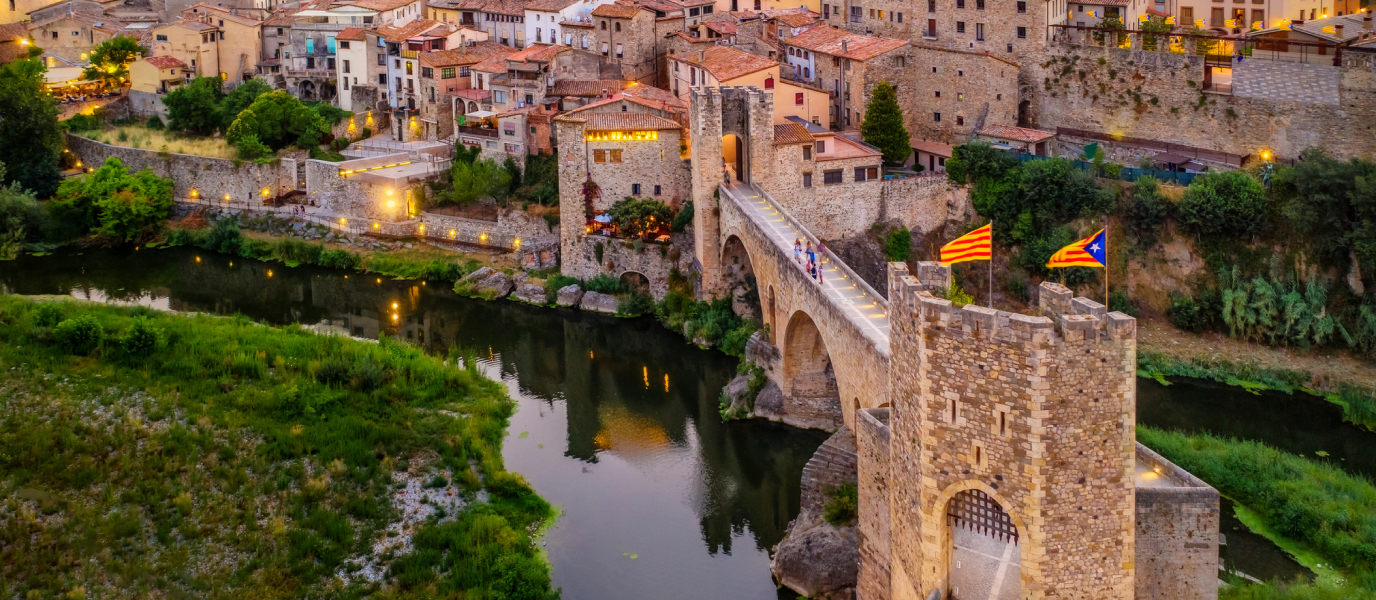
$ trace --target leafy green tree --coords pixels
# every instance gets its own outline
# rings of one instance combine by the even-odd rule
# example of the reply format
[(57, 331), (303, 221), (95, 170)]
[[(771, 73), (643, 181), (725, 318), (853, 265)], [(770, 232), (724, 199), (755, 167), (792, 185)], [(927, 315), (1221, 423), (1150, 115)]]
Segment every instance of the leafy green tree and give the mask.
[(255, 78), (244, 82), (222, 98), (218, 111), (222, 129), (227, 132), (234, 121), (242, 111), (248, 109), (259, 96), (272, 91), (271, 87), (263, 80)]
[(0, 180), (5, 184), (17, 183), (40, 198), (48, 197), (57, 189), (60, 177), (60, 152), (63, 146), (62, 127), (58, 120), (59, 110), (55, 99), (44, 91), (44, 75), (47, 69), (39, 60), (19, 59), (0, 67), (0, 161), (7, 166), (4, 178)]
[(105, 40), (92, 49), (89, 55), (90, 62), (83, 72), (84, 80), (101, 80), (112, 85), (129, 77), (128, 65), (142, 55), (147, 54), (147, 49), (139, 44), (134, 38), (121, 35)]
[[(46, 223), (46, 215), (34, 196), (24, 190), (15, 182), (8, 186), (0, 187), (0, 260), (9, 260), (15, 258), (26, 239), (32, 239), (42, 232)], [(0, 163), (0, 179), (3, 179), (4, 165)]]
[(1164, 17), (1154, 16), (1143, 22), (1139, 23), (1139, 29), (1145, 33), (1143, 36), (1143, 50), (1148, 51), (1160, 51), (1165, 48), (1160, 47), (1165, 45), (1166, 39), (1162, 34), (1166, 34), (1172, 31), (1175, 25), (1167, 24)]
[(946, 161), (946, 172), (950, 181), (957, 184), (966, 185), (989, 179), (1001, 178), (1005, 173), (1018, 165), (1017, 161), (1007, 152), (993, 148), (988, 142), (973, 141), (953, 148), (952, 157)]
[(1369, 159), (1336, 160), (1321, 149), (1309, 149), (1304, 152), (1305, 159), (1292, 167), (1282, 168), (1275, 176), (1275, 190), (1282, 203), (1282, 214), (1301, 239), (1313, 245), (1318, 259), (1325, 265), (1347, 269), (1350, 253), (1355, 254), (1364, 273), (1376, 272), (1376, 163)]
[(135, 174), (130, 174), (118, 158), (111, 157), (95, 172), (64, 181), (53, 200), (48, 203), (49, 211), (59, 220), (70, 222), (77, 226), (81, 232), (91, 229), (120, 241), (129, 242), (150, 237), (160, 230), (172, 207), (172, 181), (158, 177), (146, 169)]
[(886, 257), (890, 262), (905, 262), (910, 255), (912, 239), (910, 230), (905, 227), (901, 227), (889, 233), (885, 238), (883, 251)]
[(1142, 176), (1135, 184), (1126, 210), (1130, 230), (1135, 234), (1142, 245), (1151, 246), (1155, 245), (1156, 234), (1163, 226), (1169, 215), (1170, 204), (1159, 191), (1159, 183), (1153, 176)]
[(451, 189), (443, 194), (444, 201), (459, 204), (469, 204), (483, 198), (492, 198), (508, 189), (511, 176), (491, 159), (480, 159), (472, 162), (454, 161), (449, 174)]
[(1270, 202), (1260, 183), (1245, 171), (1231, 171), (1227, 172), (1202, 174), (1188, 187), (1178, 207), (1181, 224), (1197, 236), (1249, 236), (1261, 233), (1269, 227), (1269, 216)]
[(481, 148), (477, 146), (470, 146), (460, 141), (456, 143), (456, 152), (454, 160), (455, 163), (462, 162), (471, 164), (477, 160), (481, 152)]
[(222, 97), (221, 80), (217, 77), (198, 77), (190, 83), (168, 93), (164, 99), (164, 104), (168, 110), (168, 128), (200, 135), (211, 135), (220, 127), (219, 104)]
[(643, 238), (666, 223), (672, 223), (674, 215), (672, 209), (663, 203), (653, 199), (637, 199), (629, 196), (613, 204), (609, 211), (612, 222), (624, 233)]
[(256, 134), (250, 134), (237, 139), (235, 146), (238, 157), (245, 160), (254, 160), (274, 155), (272, 150), (260, 142)]
[(912, 153), (909, 135), (903, 123), (903, 112), (897, 101), (894, 87), (885, 81), (881, 81), (873, 89), (871, 101), (867, 104), (865, 118), (860, 128), (864, 141), (878, 148), (883, 154), (884, 162), (893, 165), (901, 165)]
[(320, 146), (322, 136), (329, 132), (328, 125), (317, 113), (286, 92), (279, 90), (260, 95), (246, 110), (250, 115), (240, 112), (227, 130), (226, 141), (237, 146), (240, 139), (255, 132), (260, 142), (275, 151), (293, 144), (306, 150)]
[(515, 194), (516, 190), (522, 186), (522, 172), (520, 166), (516, 163), (512, 157), (508, 156), (503, 164), (503, 169), (507, 174), (509, 178), (509, 195)]
[(1004, 172), (1000, 179), (985, 178), (975, 185), (971, 201), (979, 213), (995, 221), (995, 236), (1002, 241), (1015, 244), (1027, 241), (1076, 218), (1104, 214), (1112, 208), (1113, 193), (1099, 188), (1092, 175), (1078, 169), (1068, 160), (1055, 158), (1029, 161)]

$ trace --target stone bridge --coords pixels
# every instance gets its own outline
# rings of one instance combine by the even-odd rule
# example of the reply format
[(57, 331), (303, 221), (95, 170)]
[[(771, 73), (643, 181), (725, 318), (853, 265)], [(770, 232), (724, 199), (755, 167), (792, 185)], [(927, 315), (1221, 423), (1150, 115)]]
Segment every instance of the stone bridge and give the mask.
[(783, 408), (770, 415), (796, 425), (832, 429), (844, 423), (852, 425), (856, 409), (888, 406), (888, 378), (890, 357), (888, 301), (827, 249), (817, 256), (824, 275), (820, 284), (805, 271), (805, 255), (801, 264), (792, 257), (795, 239), (818, 246), (821, 242), (758, 187), (737, 182), (719, 186), (718, 229), (720, 245), (707, 251), (719, 252), (717, 277), (710, 282), (704, 275), (703, 288), (712, 294), (729, 293), (752, 275), (758, 290), (760, 315), (767, 326), (768, 341), (779, 350), (769, 363), (771, 379), (780, 385)]

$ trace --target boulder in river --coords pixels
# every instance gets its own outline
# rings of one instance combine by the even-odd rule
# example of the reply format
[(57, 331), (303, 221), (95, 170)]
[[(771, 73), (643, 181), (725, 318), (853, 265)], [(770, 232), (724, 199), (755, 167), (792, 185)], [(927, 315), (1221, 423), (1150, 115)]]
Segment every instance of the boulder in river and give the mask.
[(580, 304), (581, 309), (587, 311), (592, 311), (613, 314), (617, 312), (618, 301), (616, 297), (612, 295), (589, 291), (584, 294)]
[(836, 600), (854, 598), (860, 556), (855, 527), (836, 527), (817, 517), (806, 530), (796, 524), (793, 531), (777, 545), (771, 563), (771, 569), (779, 583), (808, 598)]
[(581, 287), (576, 284), (572, 284), (562, 288), (557, 291), (556, 305), (562, 307), (577, 307), (580, 303), (584, 295)]
[(491, 300), (504, 297), (511, 292), (513, 286), (510, 276), (489, 267), (483, 267), (463, 278), (455, 286), (455, 292), (462, 294), (481, 297)]
[(537, 305), (544, 305), (546, 301), (545, 289), (539, 285), (527, 283), (523, 283), (518, 286), (514, 296), (518, 300)]

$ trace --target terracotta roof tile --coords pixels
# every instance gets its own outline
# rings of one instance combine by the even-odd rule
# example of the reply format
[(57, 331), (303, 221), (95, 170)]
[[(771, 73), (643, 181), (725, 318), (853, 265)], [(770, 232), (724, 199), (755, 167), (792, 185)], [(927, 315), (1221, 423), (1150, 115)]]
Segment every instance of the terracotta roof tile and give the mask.
[(336, 36), (336, 40), (360, 41), (365, 39), (365, 31), (363, 28), (351, 27), (339, 32)]
[(212, 25), (197, 21), (184, 19), (178, 19), (177, 21), (155, 28), (154, 30), (162, 29), (168, 27), (175, 26), (179, 26), (198, 31), (203, 31), (217, 29)]
[(1002, 125), (988, 125), (977, 132), (981, 135), (988, 135), (988, 136), (1027, 142), (1036, 142), (1055, 137), (1055, 133), (1026, 128)]
[(216, 6), (204, 2), (203, 1), (183, 9), (183, 15), (188, 11), (192, 11), (192, 14), (198, 14), (198, 10), (205, 13), (215, 13), (215, 18), (227, 19), (238, 22), (242, 24), (254, 26), (261, 25), (261, 20), (249, 16), (236, 14), (224, 7)]
[(568, 111), (568, 114), (580, 113), (599, 107), (617, 103), (623, 101), (635, 103), (652, 109), (675, 113), (685, 112), (688, 107), (686, 103), (670, 94), (669, 97), (651, 97), (654, 95), (639, 95), (631, 93), (632, 89), (640, 93), (647, 89), (658, 89), (645, 86), (637, 86), (612, 95), (608, 98), (595, 101)]
[(640, 10), (649, 10), (642, 6), (616, 3), (618, 4), (606, 4), (599, 6), (592, 11), (592, 16), (612, 18), (633, 18)]
[(813, 137), (806, 127), (800, 124), (790, 122), (788, 123), (774, 125), (774, 141), (775, 145), (779, 145), (805, 143), (810, 143), (814, 141)]
[(611, 79), (609, 80), (558, 80), (554, 83), (551, 95), (558, 97), (570, 96), (589, 97), (597, 97), (602, 96), (602, 89), (610, 93), (615, 93), (621, 90), (625, 85), (621, 80)]
[(470, 69), (491, 73), (505, 73), (508, 71), (506, 59), (506, 55), (495, 55), (479, 62), (471, 66)]
[(528, 62), (534, 61), (541, 62), (546, 62), (552, 59), (556, 55), (571, 48), (570, 47), (551, 44), (543, 44), (535, 43), (526, 48), (506, 57), (506, 59), (511, 61)]
[(910, 141), (909, 146), (915, 150), (938, 156), (949, 158), (952, 156), (952, 147), (948, 144), (936, 141), (918, 140), (913, 137)]
[(794, 28), (806, 26), (812, 24), (818, 23), (820, 20), (809, 13), (788, 13), (772, 17), (776, 20), (790, 27)]
[(514, 49), (492, 40), (488, 40), (469, 46), (453, 49), (434, 51), (426, 51), (418, 53), (418, 57), (421, 63), (428, 66), (437, 67), (474, 65), (490, 58), (503, 57), (515, 52)]
[(525, 7), (528, 10), (546, 12), (558, 12), (578, 2), (580, 0), (534, 0)]
[(615, 113), (611, 114), (590, 114), (579, 117), (585, 121), (585, 131), (654, 130), (682, 129), (682, 125), (670, 120), (645, 113)]
[(184, 62), (172, 56), (153, 56), (143, 59), (147, 62), (160, 69), (182, 67), (186, 66)]
[(684, 55), (679, 60), (701, 67), (709, 72), (722, 84), (726, 84), (730, 81), (748, 74), (778, 66), (779, 63), (764, 57), (748, 53), (738, 49), (726, 46), (714, 46), (703, 51), (703, 57), (700, 61), (696, 56)]
[(358, 0), (348, 3), (350, 5), (371, 10), (383, 11), (399, 9), (415, 2), (417, 0)]
[[(875, 37), (856, 34), (828, 27), (814, 27), (787, 40), (785, 44), (822, 54), (863, 61), (908, 45), (907, 41), (898, 39)], [(841, 50), (844, 41), (846, 50)]]
[(736, 35), (738, 27), (736, 23), (721, 21), (717, 22), (707, 22), (703, 23), (704, 26), (721, 34), (726, 35)]
[(273, 13), (271, 17), (264, 22), (264, 26), (271, 27), (288, 27), (292, 25), (293, 21), (292, 15), (299, 11), (299, 9), (289, 9), (287, 10), (280, 10)]
[(445, 25), (436, 21), (425, 19), (418, 19), (399, 27), (388, 25), (379, 26), (376, 30), (377, 34), (385, 38), (388, 42), (399, 43), (404, 41), (409, 38), (417, 36), (430, 30)]

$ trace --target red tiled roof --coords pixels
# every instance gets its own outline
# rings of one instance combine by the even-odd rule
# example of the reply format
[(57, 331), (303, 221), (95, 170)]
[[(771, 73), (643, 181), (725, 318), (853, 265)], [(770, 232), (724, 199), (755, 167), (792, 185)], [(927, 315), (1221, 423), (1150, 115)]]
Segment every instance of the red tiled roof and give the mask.
[(376, 30), (377, 34), (383, 37), (389, 42), (398, 43), (403, 42), (407, 39), (419, 35), (437, 27), (443, 26), (441, 22), (425, 19), (417, 19), (407, 24), (399, 27), (388, 25), (379, 26)]
[(988, 125), (981, 129), (978, 133), (982, 135), (1025, 142), (1036, 142), (1055, 137), (1055, 133), (1026, 128), (1001, 125)]
[(365, 30), (362, 28), (350, 27), (339, 32), (336, 36), (336, 40), (360, 41), (365, 39)]
[(471, 69), (490, 73), (506, 73), (508, 70), (506, 61), (507, 55), (494, 55), (475, 64), (470, 67)]
[(592, 11), (592, 16), (612, 18), (633, 18), (640, 10), (649, 10), (644, 7), (637, 5), (621, 4), (606, 4), (599, 6)]
[(736, 23), (721, 21), (717, 22), (707, 22), (703, 23), (704, 26), (717, 32), (723, 35), (736, 35), (738, 27)]
[(184, 62), (172, 56), (154, 56), (143, 59), (147, 62), (160, 69), (180, 67), (184, 67), (186, 66)]
[[(828, 27), (814, 27), (785, 41), (785, 44), (822, 54), (863, 61), (879, 55), (909, 45), (908, 41), (898, 39), (875, 37), (856, 34)], [(845, 50), (841, 49), (844, 41)]]
[(621, 80), (611, 79), (609, 80), (558, 80), (554, 83), (551, 95), (557, 97), (571, 96), (594, 97), (601, 97), (605, 89), (610, 95), (618, 92), (625, 86)]
[(615, 113), (611, 114), (589, 114), (578, 118), (585, 121), (584, 131), (666, 130), (671, 129), (682, 129), (681, 125), (673, 121), (652, 115), (641, 113)]
[(774, 19), (793, 28), (801, 27), (819, 22), (819, 19), (808, 13), (788, 13), (776, 16)]
[(301, 9), (294, 9), (280, 10), (275, 12), (263, 23), (265, 27), (287, 27), (292, 25), (293, 21), (292, 16)]
[(571, 48), (559, 45), (535, 43), (526, 48), (506, 57), (508, 61), (529, 62), (534, 61), (545, 62), (549, 61), (556, 55)]
[(546, 12), (558, 12), (578, 2), (580, 0), (534, 0), (525, 6), (526, 10)]
[(805, 143), (810, 143), (814, 141), (813, 137), (806, 127), (798, 123), (790, 122), (781, 124), (774, 125), (774, 141), (775, 145), (779, 145)]
[(934, 141), (920, 140), (914, 138), (910, 140), (909, 146), (915, 150), (938, 156), (949, 158), (952, 156), (952, 147), (948, 144)]
[(568, 114), (583, 112), (599, 107), (624, 101), (635, 103), (650, 108), (667, 112), (684, 112), (687, 108), (687, 104), (672, 95), (668, 98), (654, 98), (646, 96), (640, 96), (630, 93), (632, 90), (641, 91), (642, 85), (612, 95), (608, 98), (595, 101), (568, 111)]
[(418, 57), (421, 63), (428, 66), (439, 67), (473, 65), (493, 57), (503, 57), (515, 52), (513, 48), (501, 44), (493, 40), (488, 40), (466, 47), (444, 50), (419, 52)]
[(198, 11), (203, 11), (206, 13), (212, 12), (216, 13), (215, 18), (220, 18), (232, 20), (242, 24), (256, 26), (261, 24), (261, 20), (249, 16), (236, 14), (224, 7), (215, 6), (202, 1), (183, 10), (183, 16), (187, 11), (191, 11), (193, 15), (202, 14)]
[(348, 4), (350, 5), (371, 10), (383, 11), (399, 9), (415, 2), (417, 0), (357, 0)]
[(703, 51), (703, 56), (701, 60), (696, 56), (690, 54), (678, 55), (677, 59), (704, 69), (711, 73), (720, 84), (726, 84), (730, 81), (743, 76), (773, 67), (777, 67), (779, 63), (764, 57), (748, 53), (738, 49), (727, 46), (714, 46)]

